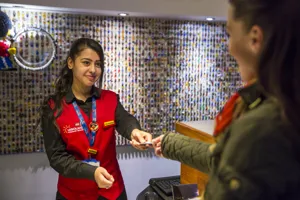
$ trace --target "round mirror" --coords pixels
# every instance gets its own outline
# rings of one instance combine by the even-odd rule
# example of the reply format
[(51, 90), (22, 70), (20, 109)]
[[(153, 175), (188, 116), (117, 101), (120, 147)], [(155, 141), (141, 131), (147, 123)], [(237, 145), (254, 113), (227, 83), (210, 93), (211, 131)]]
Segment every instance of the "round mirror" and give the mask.
[(23, 68), (31, 70), (40, 70), (45, 68), (49, 66), (55, 57), (56, 53), (56, 46), (54, 40), (50, 34), (42, 29), (36, 28), (28, 28), (22, 31), (21, 31), (14, 36), (12, 46), (16, 48), (16, 53), (13, 57), (17, 64)]

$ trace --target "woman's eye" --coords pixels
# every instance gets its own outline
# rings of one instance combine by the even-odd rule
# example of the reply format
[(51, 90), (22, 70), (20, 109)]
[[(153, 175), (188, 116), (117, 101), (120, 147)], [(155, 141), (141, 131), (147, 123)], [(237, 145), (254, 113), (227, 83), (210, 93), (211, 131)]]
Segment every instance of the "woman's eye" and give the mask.
[(83, 64), (87, 66), (90, 64), (88, 61), (84, 61)]

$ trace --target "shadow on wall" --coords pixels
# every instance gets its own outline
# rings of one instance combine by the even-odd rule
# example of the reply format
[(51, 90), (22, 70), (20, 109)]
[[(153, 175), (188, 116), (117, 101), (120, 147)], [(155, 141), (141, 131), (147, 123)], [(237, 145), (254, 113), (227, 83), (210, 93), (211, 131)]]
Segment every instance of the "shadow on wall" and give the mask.
[(136, 149), (130, 146), (119, 146), (121, 147), (117, 147), (117, 156), (118, 160), (125, 160), (135, 158), (151, 158), (156, 157), (153, 149), (150, 149), (143, 151), (136, 150)]
[[(9, 170), (24, 169), (26, 170), (30, 168), (31, 169), (33, 173), (41, 169), (43, 170), (50, 167), (48, 159), (45, 153), (31, 153), (27, 154), (21, 153), (23, 154), (8, 155), (4, 155), (0, 156), (0, 170)], [(154, 153), (153, 149), (150, 149), (145, 151), (141, 151), (137, 150), (130, 146), (120, 146), (118, 147), (117, 148), (117, 156), (118, 160), (126, 160), (136, 158), (151, 158), (156, 157)], [(26, 159), (24, 159), (24, 155), (26, 155)]]

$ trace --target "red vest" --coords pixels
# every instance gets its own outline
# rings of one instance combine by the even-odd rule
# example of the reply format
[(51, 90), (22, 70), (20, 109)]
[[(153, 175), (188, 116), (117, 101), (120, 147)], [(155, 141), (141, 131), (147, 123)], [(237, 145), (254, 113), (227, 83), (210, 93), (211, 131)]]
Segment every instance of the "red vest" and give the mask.
[[(100, 161), (100, 166), (104, 168), (113, 176), (115, 181), (113, 185), (110, 189), (99, 189), (95, 181), (84, 179), (80, 179), (66, 178), (59, 174), (58, 186), (58, 190), (63, 196), (69, 200), (96, 200), (100, 195), (110, 200), (116, 200), (124, 190), (124, 183), (116, 156), (115, 120), (115, 112), (117, 105), (117, 97), (115, 93), (102, 89), (100, 98), (96, 100), (97, 114), (97, 121), (99, 125), (99, 128), (96, 134), (93, 149), (99, 150), (95, 158), (95, 159)], [(84, 160), (88, 158), (89, 141), (85, 133), (80, 124), (80, 121), (72, 104), (67, 104), (64, 100), (63, 107), (63, 111), (60, 117), (56, 121), (57, 124), (60, 130), (61, 137), (66, 144), (66, 151), (74, 156), (79, 160)], [(87, 125), (91, 122), (88, 117), (81, 109), (81, 112)]]

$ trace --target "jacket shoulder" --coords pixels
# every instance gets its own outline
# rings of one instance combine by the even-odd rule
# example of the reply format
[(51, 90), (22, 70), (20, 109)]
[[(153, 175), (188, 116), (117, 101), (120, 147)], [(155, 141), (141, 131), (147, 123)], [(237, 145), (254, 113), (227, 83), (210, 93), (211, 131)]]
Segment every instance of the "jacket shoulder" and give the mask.
[[(286, 183), (290, 183), (295, 186), (300, 180), (299, 161), (296, 149), (300, 147), (300, 136), (293, 127), (284, 121), (282, 117), (281, 111), (278, 105), (271, 101), (267, 100), (232, 123), (224, 140), (224, 147), (222, 151), (222, 155), (217, 169), (211, 178), (210, 186), (207, 192), (207, 197), (217, 197), (221, 196), (224, 200), (224, 195), (230, 199), (241, 199), (245, 200), (270, 199), (281, 196), (288, 192)], [(214, 194), (213, 189), (215, 185), (222, 185), (219, 191)], [(220, 198), (207, 198), (210, 199), (222, 199)]]

